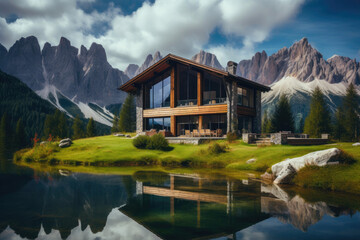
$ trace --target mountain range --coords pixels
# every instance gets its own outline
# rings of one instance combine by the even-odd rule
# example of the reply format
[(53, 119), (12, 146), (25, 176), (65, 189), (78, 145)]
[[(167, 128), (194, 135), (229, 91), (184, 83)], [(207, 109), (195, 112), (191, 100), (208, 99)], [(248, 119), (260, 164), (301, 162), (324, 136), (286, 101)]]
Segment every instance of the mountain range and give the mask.
[[(110, 126), (113, 115), (104, 106), (116, 106), (124, 101), (126, 94), (116, 89), (121, 85), (161, 59), (162, 55), (157, 51), (154, 55), (149, 54), (141, 66), (131, 63), (124, 71), (114, 68), (108, 63), (105, 50), (101, 45), (93, 43), (89, 49), (81, 46), (80, 51), (71, 45), (70, 41), (63, 37), (61, 38), (58, 46), (52, 46), (47, 42), (41, 50), (36, 37), (31, 36), (26, 38), (21, 38), (8, 50), (0, 44), (0, 69), (9, 74), (16, 76), (25, 83), (39, 95), (72, 117), (79, 114), (86, 118), (92, 117), (97, 121)], [(310, 94), (317, 85), (323, 90), (329, 106), (332, 111), (339, 105), (349, 83), (353, 83), (359, 90), (360, 80), (360, 64), (354, 59), (335, 55), (327, 60), (323, 58), (322, 54), (310, 45), (306, 37), (288, 47), (284, 47), (269, 57), (265, 51), (255, 53), (252, 59), (239, 61), (236, 74), (260, 83), (271, 86), (272, 91), (262, 94), (263, 111), (267, 109), (271, 113), (279, 97), (283, 93), (289, 96), (296, 119), (297, 125), (302, 121), (309, 111)], [(219, 69), (225, 70), (215, 55), (202, 50), (192, 57), (193, 61)]]

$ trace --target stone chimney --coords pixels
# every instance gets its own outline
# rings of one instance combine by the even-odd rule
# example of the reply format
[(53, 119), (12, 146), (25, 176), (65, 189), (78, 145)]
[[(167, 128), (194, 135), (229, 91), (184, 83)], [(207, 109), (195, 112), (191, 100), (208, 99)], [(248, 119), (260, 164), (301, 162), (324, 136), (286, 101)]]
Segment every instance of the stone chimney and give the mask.
[(234, 61), (229, 61), (227, 64), (227, 66), (226, 71), (230, 73), (231, 74), (236, 75), (237, 63), (233, 62)]

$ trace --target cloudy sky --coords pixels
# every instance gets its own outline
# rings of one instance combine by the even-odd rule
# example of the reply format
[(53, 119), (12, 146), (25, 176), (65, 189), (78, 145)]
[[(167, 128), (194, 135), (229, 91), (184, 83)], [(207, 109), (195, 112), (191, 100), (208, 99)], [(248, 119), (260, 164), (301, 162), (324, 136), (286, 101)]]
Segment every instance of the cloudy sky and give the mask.
[(255, 52), (264, 50), (270, 55), (285, 46), (289, 47), (296, 41), (304, 37), (327, 58), (335, 54), (360, 59), (360, 0), (354, 0), (209, 0), (48, 0), (0, 0), (0, 43), (9, 49), (15, 41), (22, 37), (33, 35), (37, 37), (42, 47), (45, 42), (49, 42), (53, 45), (58, 45), (61, 36), (68, 38), (74, 46), (79, 48), (83, 43), (88, 49), (93, 41), (102, 44), (106, 50), (109, 62), (114, 66), (124, 70), (129, 63), (141, 64), (147, 55), (158, 50), (164, 55), (170, 53), (189, 58), (202, 49), (216, 54), (221, 64), (225, 65), (228, 60), (238, 61), (251, 58)]

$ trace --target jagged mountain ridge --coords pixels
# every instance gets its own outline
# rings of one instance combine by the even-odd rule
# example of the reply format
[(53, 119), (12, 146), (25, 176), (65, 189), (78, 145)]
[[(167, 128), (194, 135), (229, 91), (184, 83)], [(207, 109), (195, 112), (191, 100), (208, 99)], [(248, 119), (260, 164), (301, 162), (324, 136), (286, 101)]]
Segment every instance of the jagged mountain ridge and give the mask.
[[(163, 58), (160, 52), (156, 51), (154, 55), (154, 56), (150, 54), (146, 57), (144, 62), (143, 63), (140, 67), (138, 65), (134, 64), (129, 64), (125, 71), (125, 73), (130, 79), (134, 77), (142, 72)], [(225, 70), (219, 62), (217, 58), (214, 54), (201, 50), (200, 52), (194, 55), (191, 59), (191, 60), (201, 64), (213, 67), (221, 70)]]
[(352, 83), (356, 85), (360, 85), (360, 66), (356, 59), (351, 59), (347, 57), (335, 56), (326, 60), (323, 58), (322, 54), (310, 45), (307, 38), (304, 38), (295, 43), (289, 48), (284, 47), (274, 54), (268, 57), (265, 51), (258, 52), (253, 56), (251, 60), (243, 60), (239, 62), (237, 70), (237, 75), (244, 77), (263, 84), (269, 85), (287, 76), (295, 77), (302, 82), (310, 82), (316, 79), (325, 80), (330, 83), (346, 82), (347, 84)]
[(139, 74), (163, 58), (160, 53), (159, 51), (156, 51), (153, 57), (150, 53), (148, 56), (147, 56), (143, 64), (139, 67), (137, 69), (134, 74), (134, 76), (138, 75)]
[(69, 98), (86, 103), (93, 102), (103, 106), (109, 104), (122, 102), (127, 94), (117, 90), (117, 87), (129, 80), (128, 76), (123, 72), (114, 68), (108, 63), (105, 50), (100, 44), (93, 43), (89, 50), (82, 46), (80, 51), (71, 45), (70, 41), (62, 37), (58, 46), (52, 46), (47, 42), (41, 51), (37, 38), (32, 36), (18, 40), (8, 51), (1, 44), (0, 49), (0, 69), (19, 78), (31, 88), (36, 91), (43, 89), (49, 85), (53, 85)]

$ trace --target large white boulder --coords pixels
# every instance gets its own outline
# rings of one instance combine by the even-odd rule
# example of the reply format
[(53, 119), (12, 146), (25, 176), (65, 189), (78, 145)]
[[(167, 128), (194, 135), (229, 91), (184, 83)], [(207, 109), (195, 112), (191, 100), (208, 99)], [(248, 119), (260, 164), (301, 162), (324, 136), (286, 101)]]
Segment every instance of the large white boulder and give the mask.
[(285, 183), (289, 183), (293, 176), (302, 168), (308, 165), (323, 166), (333, 164), (337, 164), (337, 158), (342, 152), (337, 148), (330, 148), (332, 149), (323, 150), (310, 153), (303, 156), (291, 159), (288, 159), (273, 165), (271, 168), (273, 174), (275, 178), (274, 183), (278, 184)]
[(66, 139), (59, 140), (61, 141), (58, 143), (62, 143), (69, 142), (71, 144), (72, 144), (72, 140), (70, 138), (66, 138)]

